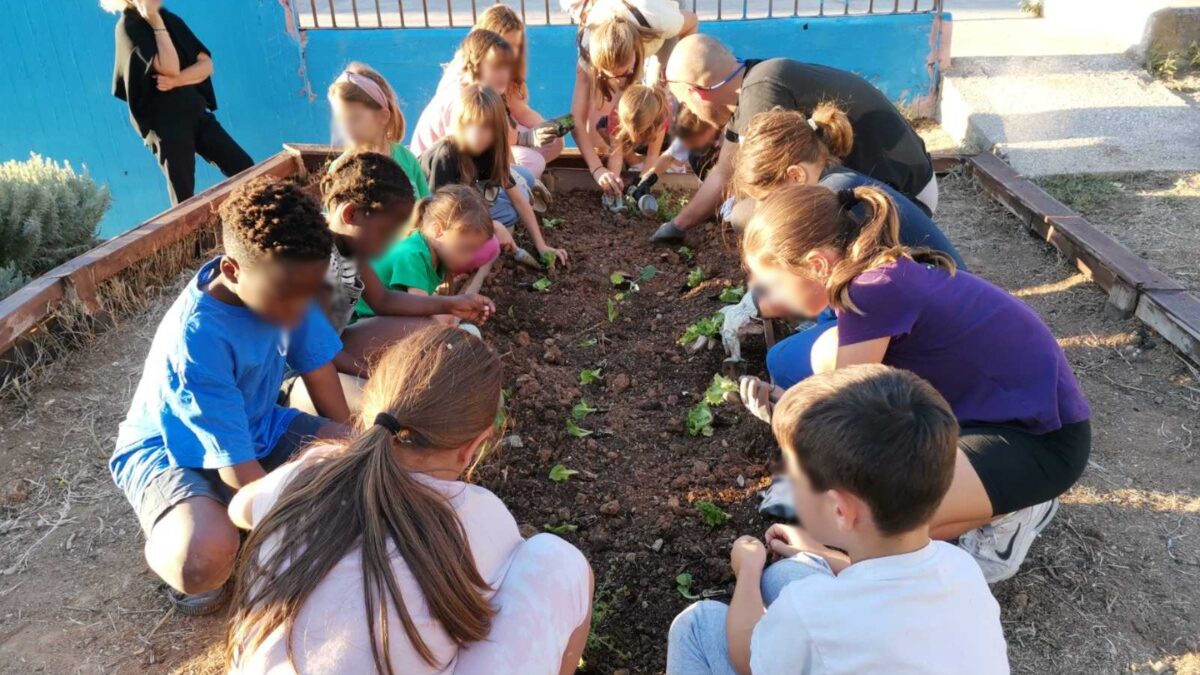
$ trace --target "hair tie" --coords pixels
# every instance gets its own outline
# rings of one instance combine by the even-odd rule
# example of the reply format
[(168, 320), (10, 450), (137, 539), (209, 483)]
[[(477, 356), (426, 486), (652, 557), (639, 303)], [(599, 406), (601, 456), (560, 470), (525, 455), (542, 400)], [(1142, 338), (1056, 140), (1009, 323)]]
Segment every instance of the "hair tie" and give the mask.
[(374, 425), (382, 427), (389, 431), (392, 435), (396, 435), (400, 434), (404, 427), (394, 416), (386, 412), (378, 412), (374, 419)]
[(380, 86), (372, 79), (366, 76), (350, 71), (344, 71), (337, 79), (335, 83), (349, 83), (359, 88), (382, 109), (389, 110), (388, 97)]
[(816, 136), (821, 137), (823, 133), (820, 125), (812, 118), (808, 118), (807, 123), (810, 128)]
[(836, 194), (837, 194), (838, 205), (844, 209), (849, 209), (858, 204), (860, 200), (853, 188), (840, 189)]
[(848, 249), (857, 238), (862, 229), (863, 223), (853, 214), (853, 208), (861, 201), (852, 188), (839, 190), (836, 194), (840, 209), (841, 222), (838, 234), (835, 241), (838, 247), (843, 250)]

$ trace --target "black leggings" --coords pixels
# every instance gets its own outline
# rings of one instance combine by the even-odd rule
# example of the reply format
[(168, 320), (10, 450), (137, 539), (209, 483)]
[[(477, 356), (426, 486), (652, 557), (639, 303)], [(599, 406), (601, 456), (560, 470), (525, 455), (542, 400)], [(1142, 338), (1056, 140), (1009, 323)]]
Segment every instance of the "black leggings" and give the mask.
[(206, 112), (194, 121), (174, 122), (151, 131), (145, 141), (155, 154), (167, 180), (172, 205), (192, 197), (195, 190), (195, 154), (216, 166), (227, 178), (253, 166), (254, 161), (226, 131), (211, 112)]
[(1005, 514), (1053, 499), (1064, 493), (1078, 480), (1087, 464), (1091, 448), (1090, 420), (1065, 425), (1058, 430), (1042, 434), (1034, 434), (1009, 427), (986, 425), (973, 425), (961, 429), (959, 445), (979, 477), (991, 501), (994, 515)]

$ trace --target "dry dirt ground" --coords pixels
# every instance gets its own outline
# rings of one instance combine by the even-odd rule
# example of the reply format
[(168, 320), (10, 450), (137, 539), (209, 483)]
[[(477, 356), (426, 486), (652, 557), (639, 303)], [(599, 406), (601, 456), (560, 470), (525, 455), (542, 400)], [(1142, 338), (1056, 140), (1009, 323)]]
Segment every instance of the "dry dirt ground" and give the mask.
[[(565, 535), (591, 556), (598, 582), (597, 637), (587, 655), (589, 672), (660, 672), (669, 618), (688, 603), (675, 589), (674, 576), (685, 569), (695, 575), (695, 589), (723, 593), (730, 580), (722, 563), (727, 544), (737, 533), (762, 529), (747, 496), (775, 454), (764, 428), (725, 408), (713, 437), (699, 442), (678, 429), (679, 422), (721, 359), (713, 352), (687, 357), (672, 344), (687, 319), (717, 309), (715, 280), (699, 292), (684, 292), (681, 284), (690, 264), (641, 243), (653, 224), (596, 226), (591, 195), (561, 199), (554, 210), (569, 221), (550, 237), (581, 249), (575, 269), (554, 274), (549, 294), (532, 292), (530, 273), (510, 271), (491, 285), (502, 313), (485, 332), (504, 356), (513, 393), (514, 432), (524, 438), (524, 449), (505, 448), (481, 474), (481, 480), (509, 502), (519, 522), (531, 529), (569, 521), (580, 529)], [(1021, 297), (1041, 314), (1059, 337), (1093, 406), (1096, 438), (1091, 465), (1015, 578), (996, 586), (1014, 673), (1200, 672), (1200, 407), (1200, 373), (1136, 322), (1104, 318), (1104, 296), (964, 178), (945, 177), (939, 219), (975, 271)], [(105, 465), (164, 301), (55, 365), (24, 402), (0, 402), (0, 673), (218, 673), (223, 617), (188, 620), (169, 612), (140, 556), (141, 536), (129, 506), (112, 485)], [(614, 293), (606, 284), (612, 261), (625, 259), (630, 272), (653, 263), (660, 273), (621, 307), (622, 315), (610, 324), (598, 299)], [(614, 432), (588, 442), (565, 434), (565, 413), (578, 395), (604, 410), (581, 425)], [(711, 277), (735, 279), (734, 257), (707, 235), (692, 245)], [(689, 503), (709, 497), (734, 517), (716, 530), (700, 523)], [(548, 467), (559, 462), (592, 474), (559, 486), (545, 479)], [(603, 364), (607, 380), (601, 385), (578, 385), (577, 372)], [(598, 338), (595, 347), (580, 346), (588, 336)], [(531, 387), (527, 372), (545, 386)]]

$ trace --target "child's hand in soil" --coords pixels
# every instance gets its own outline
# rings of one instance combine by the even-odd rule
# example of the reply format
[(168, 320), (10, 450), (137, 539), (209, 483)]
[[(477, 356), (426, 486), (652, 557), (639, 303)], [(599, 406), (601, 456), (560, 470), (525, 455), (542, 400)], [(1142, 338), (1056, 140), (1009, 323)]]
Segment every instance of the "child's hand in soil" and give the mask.
[(760, 572), (766, 566), (767, 552), (763, 542), (754, 537), (747, 535), (743, 535), (734, 542), (731, 548), (730, 558), (732, 570), (735, 576), (739, 576), (742, 570), (754, 570)]
[(449, 298), (451, 305), (451, 314), (456, 317), (480, 325), (486, 322), (495, 311), (495, 306), (489, 298), (478, 294), (467, 294), (463, 295), (453, 296)]
[(825, 559), (836, 574), (849, 565), (849, 560), (845, 553), (828, 547), (817, 540), (803, 528), (799, 526), (777, 523), (770, 526), (765, 534), (766, 545), (771, 552), (783, 558), (790, 558), (802, 552), (813, 553)]
[(570, 267), (569, 256), (565, 249), (557, 248), (547, 245), (538, 246), (538, 253), (542, 260), (545, 260), (545, 254), (552, 251), (559, 264)]
[(756, 377), (748, 376), (742, 376), (739, 383), (739, 392), (741, 402), (752, 415), (769, 424), (772, 417), (774, 404), (781, 398), (784, 392), (781, 388), (764, 381)]
[(497, 221), (493, 221), (494, 233), (503, 252), (510, 253), (516, 252), (517, 247), (515, 241), (509, 229)]

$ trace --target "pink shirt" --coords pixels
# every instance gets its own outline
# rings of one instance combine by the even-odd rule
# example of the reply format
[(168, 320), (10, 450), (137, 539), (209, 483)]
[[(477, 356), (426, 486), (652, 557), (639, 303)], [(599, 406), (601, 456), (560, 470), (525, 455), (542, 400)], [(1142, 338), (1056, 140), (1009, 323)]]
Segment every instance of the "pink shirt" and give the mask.
[[(363, 603), (361, 562), (358, 550), (342, 559), (318, 585), (298, 615), (292, 636), (297, 670), (308, 675), (375, 672)], [(462, 524), (479, 572), (494, 590), (504, 578), (517, 545), (523, 542), (514, 518), (497, 496), (482, 487), (456, 481), (444, 481), (416, 475), (418, 479), (445, 496)], [(402, 596), (421, 636), (442, 668), (435, 668), (424, 662), (413, 648), (394, 609), (390, 608), (389, 627), (391, 665), (395, 672), (411, 675), (453, 672), (458, 649), (429, 610), (419, 586), (402, 558), (395, 554), (392, 565)], [(246, 654), (231, 673), (289, 675), (298, 672), (288, 665), (284, 632), (276, 631), (255, 652)], [(302, 463), (290, 463), (264, 477), (263, 491), (256, 495), (251, 505), (252, 521), (257, 524), (266, 514)]]
[(433, 97), (422, 112), (414, 129), (410, 149), (419, 156), (447, 135), (452, 124), (456, 108), (463, 88), (458, 78), (446, 73), (441, 80)]

